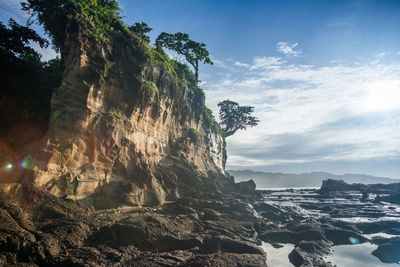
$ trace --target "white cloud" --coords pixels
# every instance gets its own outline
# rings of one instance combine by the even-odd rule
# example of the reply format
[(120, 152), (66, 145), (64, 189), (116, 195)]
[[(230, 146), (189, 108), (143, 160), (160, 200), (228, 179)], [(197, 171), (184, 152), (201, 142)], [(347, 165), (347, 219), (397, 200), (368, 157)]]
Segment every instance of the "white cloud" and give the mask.
[[(279, 58), (267, 57), (258, 57), (249, 65), (248, 72), (239, 77), (227, 77), (217, 82), (207, 84), (207, 104), (217, 111), (216, 103), (227, 98), (244, 105), (251, 105), (255, 107), (255, 114), (261, 121), (258, 127), (239, 132), (228, 139), (228, 166), (262, 166), (276, 164), (347, 160), (353, 161), (389, 157), (400, 157), (400, 101), (400, 61), (389, 64), (371, 64), (345, 65), (341, 63), (333, 66), (317, 67), (310, 65), (295, 65), (284, 62)], [(281, 155), (285, 149), (289, 151), (297, 149), (298, 155)], [(279, 148), (285, 145), (290, 148)], [(277, 141), (276, 136), (282, 137)]]
[(277, 68), (277, 67), (285, 62), (280, 59), (282, 58), (276, 57), (256, 57), (253, 62), (253, 63), (250, 67), (251, 70), (260, 69), (272, 69)]
[(298, 57), (303, 53), (299, 50), (296, 50), (296, 48), (298, 45), (298, 43), (290, 44), (286, 42), (278, 42), (277, 47), (277, 51), (284, 54), (288, 56)]
[(234, 64), (234, 66), (243, 67), (248, 68), (249, 66), (249, 64), (240, 62), (238, 61), (237, 60)]
[(231, 69), (226, 63), (221, 60), (213, 59), (212, 60), (216, 66), (222, 68), (227, 69)]
[(375, 57), (380, 58), (380, 59), (384, 57), (384, 56), (388, 54), (383, 52), (381, 53), (379, 53), (375, 55)]

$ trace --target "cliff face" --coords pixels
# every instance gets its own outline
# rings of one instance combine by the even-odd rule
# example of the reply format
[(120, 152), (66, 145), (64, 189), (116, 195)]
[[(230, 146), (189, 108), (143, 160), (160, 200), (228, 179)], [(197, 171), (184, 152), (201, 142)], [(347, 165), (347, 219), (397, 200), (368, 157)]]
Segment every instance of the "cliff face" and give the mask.
[(110, 46), (96, 46), (78, 37), (68, 39), (63, 57), (66, 65), (61, 86), (55, 90), (52, 99), (52, 110), (49, 129), (42, 141), (41, 149), (33, 157), (32, 170), (26, 173), (22, 183), (44, 187), (55, 196), (77, 199), (99, 207), (111, 207), (118, 204), (149, 205), (161, 204), (169, 200), (174, 200), (185, 194), (199, 194), (220, 191), (225, 184), (234, 182), (225, 175), (224, 168), (226, 157), (222, 136), (217, 126), (210, 127), (205, 123), (204, 96), (200, 90), (186, 87), (170, 72), (163, 67), (146, 64), (139, 64), (123, 55), (118, 48)]

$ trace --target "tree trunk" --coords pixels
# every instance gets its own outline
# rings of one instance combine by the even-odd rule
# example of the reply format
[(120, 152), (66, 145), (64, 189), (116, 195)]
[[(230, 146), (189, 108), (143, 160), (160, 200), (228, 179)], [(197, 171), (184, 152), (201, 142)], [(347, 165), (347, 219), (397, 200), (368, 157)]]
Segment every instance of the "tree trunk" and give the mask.
[(199, 82), (198, 75), (199, 77), (198, 70), (198, 61), (196, 61), (195, 64), (194, 69), (195, 67), (195, 77), (197, 84)]

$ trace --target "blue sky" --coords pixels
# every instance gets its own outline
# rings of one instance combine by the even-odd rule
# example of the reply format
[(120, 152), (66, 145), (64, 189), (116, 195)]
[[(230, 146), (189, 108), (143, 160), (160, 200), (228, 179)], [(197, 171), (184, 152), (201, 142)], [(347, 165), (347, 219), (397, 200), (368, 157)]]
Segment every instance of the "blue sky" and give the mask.
[[(241, 104), (255, 106), (255, 114), (261, 121), (259, 126), (236, 134), (227, 139), (228, 158), (227, 169), (248, 169), (297, 173), (312, 171), (328, 171), (334, 173), (361, 173), (400, 178), (400, 1), (394, 0), (299, 1), (175, 0), (120, 0), (126, 23), (145, 21), (154, 29), (151, 35), (152, 43), (160, 32), (187, 32), (194, 41), (205, 42), (216, 65), (200, 67), (201, 86), (206, 90), (206, 103), (217, 113), (216, 103), (228, 98)], [(0, 0), (1, 20), (5, 21), (10, 16), (14, 16), (22, 24), (27, 18), (17, 11), (17, 1)], [(53, 51), (44, 51), (44, 59), (55, 56)]]

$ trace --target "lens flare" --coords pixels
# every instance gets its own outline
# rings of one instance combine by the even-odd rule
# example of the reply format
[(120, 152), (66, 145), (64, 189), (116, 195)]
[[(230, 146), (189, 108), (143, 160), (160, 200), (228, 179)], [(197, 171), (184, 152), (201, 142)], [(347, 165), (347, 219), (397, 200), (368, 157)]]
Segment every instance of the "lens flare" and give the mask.
[(23, 158), (25, 159), (20, 163), (20, 167), (26, 169), (28, 166), (28, 162), (27, 158)]
[(10, 169), (14, 166), (10, 163), (8, 163), (6, 166), (7, 169)]
[(360, 244), (359, 239), (354, 237), (350, 237), (349, 240), (352, 245), (355, 245)]

